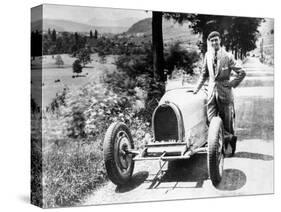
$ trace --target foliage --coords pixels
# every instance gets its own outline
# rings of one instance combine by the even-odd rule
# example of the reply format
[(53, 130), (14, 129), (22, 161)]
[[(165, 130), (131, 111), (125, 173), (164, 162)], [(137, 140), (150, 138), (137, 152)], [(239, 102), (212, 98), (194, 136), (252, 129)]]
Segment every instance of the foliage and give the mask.
[(90, 39), (94, 38), (93, 37), (93, 33), (91, 29), (90, 31)]
[[(151, 42), (150, 38), (142, 37), (138, 37), (123, 35), (118, 35), (104, 36), (99, 34), (97, 30), (94, 31), (92, 38), (89, 36), (77, 33), (65, 32), (56, 32), (56, 38), (54, 40), (50, 29), (49, 32), (43, 35), (43, 40), (42, 37), (42, 33), (36, 32), (32, 32), (32, 42), (35, 43), (33, 46), (35, 50), (36, 45), (35, 44), (43, 46), (37, 54), (41, 53), (41, 50), (43, 50), (43, 55), (52, 54), (69, 54), (76, 58), (81, 50), (87, 47), (89, 51), (94, 52), (98, 52), (99, 56), (112, 54), (117, 55), (128, 54), (137, 54), (144, 53), (143, 51), (147, 43)], [(36, 53), (34, 49), (31, 54), (33, 55)]]
[[(50, 54), (70, 54), (76, 56), (76, 54), (78, 50), (84, 48), (87, 42), (87, 37), (79, 34), (78, 33), (64, 32), (56, 32), (55, 29), (54, 30), (50, 31), (42, 36), (41, 37), (40, 41), (42, 46), (41, 50), (43, 51), (43, 55)], [(36, 38), (36, 35), (31, 38)]]
[(111, 85), (114, 91), (118, 93), (122, 92), (126, 92), (130, 95), (134, 95), (134, 89), (136, 86), (140, 87), (145, 90), (148, 90), (151, 81), (153, 77), (152, 70), (152, 60), (149, 56), (145, 55), (132, 55), (128, 56), (124, 55), (120, 55), (116, 61), (116, 64), (118, 71), (111, 73), (107, 74), (105, 82)]
[(80, 49), (76, 55), (77, 59), (84, 65), (82, 66), (86, 67), (84, 66), (92, 61), (91, 56), (91, 52), (89, 48), (84, 48)]
[[(74, 34), (74, 46), (78, 49), (76, 50), (80, 51), (80, 49), (85, 48), (87, 41), (87, 37), (79, 34), (76, 32)], [(76, 54), (78, 52), (72, 52), (72, 54)]]
[(51, 34), (51, 39), (54, 43), (56, 40), (56, 36), (57, 38), (56, 34), (56, 30), (54, 28)]
[(64, 105), (64, 106), (66, 105), (65, 101), (66, 95), (69, 90), (69, 88), (64, 88), (62, 92), (60, 93), (56, 93), (56, 97), (51, 101), (50, 105), (46, 108), (47, 112), (51, 112), (53, 113), (61, 106), (59, 105)]
[(64, 65), (64, 61), (62, 59), (61, 55), (57, 55), (55, 59), (56, 62), (54, 63), (59, 66), (57, 67), (62, 67), (60, 66)]
[[(152, 67), (152, 54), (151, 50), (148, 46), (142, 51), (146, 53), (138, 54), (122, 55), (118, 57), (116, 61), (116, 65), (118, 70), (112, 73), (107, 74), (105, 82), (111, 87), (112, 87), (114, 92), (119, 93), (125, 93), (129, 96), (136, 96), (138, 101), (139, 100), (144, 103), (145, 106), (143, 110), (138, 111), (138, 116), (149, 122), (151, 121), (152, 113), (154, 109), (157, 105), (164, 92), (164, 83), (159, 81), (154, 78)], [(138, 88), (147, 93), (142, 97), (138, 97), (136, 90)]]
[(43, 173), (42, 164), (42, 130), (41, 125), (42, 127), (42, 121), (40, 111), (34, 110), (31, 115), (31, 202), (36, 205), (41, 206), (42, 206), (43, 193), (42, 178), (42, 171)]
[(258, 38), (259, 34), (257, 29), (260, 25), (263, 20), (262, 18), (254, 18), (242, 17), (226, 16), (210, 15), (194, 14), (172, 13), (165, 13), (164, 17), (168, 19), (173, 19), (178, 22), (181, 23), (188, 20), (191, 24), (190, 26), (194, 32), (202, 35), (202, 41), (198, 44), (202, 52), (205, 53), (207, 49), (207, 37), (210, 32), (215, 30), (220, 32), (222, 39), (223, 43), (226, 47), (226, 49), (234, 51), (235, 56), (241, 58), (245, 56), (247, 52), (253, 50), (256, 46), (256, 42)]
[(82, 72), (82, 68), (80, 60), (78, 60), (78, 59), (74, 61), (72, 66), (73, 72), (78, 74)]
[(103, 163), (102, 151), (103, 137), (106, 130), (113, 121), (121, 121), (127, 124), (130, 128), (137, 148), (143, 147), (150, 131), (150, 124), (137, 117), (133, 109), (136, 99), (134, 96), (128, 96), (124, 93), (117, 94), (103, 84), (98, 84), (90, 83), (77, 90), (71, 90), (65, 89), (64, 97), (64, 101), (61, 101), (61, 94), (57, 94), (57, 98), (58, 107), (53, 111), (46, 112), (42, 124), (44, 143), (44, 173), (43, 175), (45, 207), (70, 206), (79, 202), (88, 194), (107, 180), (105, 169)]
[(165, 54), (165, 67), (168, 71), (168, 75), (170, 75), (175, 68), (180, 69), (184, 69), (187, 74), (193, 74), (194, 72), (194, 68), (195, 68), (197, 64), (196, 64), (199, 60), (200, 59), (200, 55), (195, 51), (190, 51), (190, 52), (182, 47), (180, 42), (175, 42), (177, 43), (172, 44), (168, 50)]
[(95, 143), (80, 145), (70, 140), (66, 145), (62, 146), (55, 145), (50, 148), (51, 151), (45, 152), (44, 161), (44, 175), (43, 179), (44, 187), (44, 207), (72, 206), (79, 202), (83, 199), (84, 195), (89, 193), (95, 189), (96, 187), (104, 182), (106, 178), (105, 168), (103, 167), (101, 145), (99, 143)]
[(96, 29), (94, 33), (94, 38), (97, 39), (98, 37), (98, 31)]
[(223, 40), (227, 49), (234, 50), (235, 56), (241, 58), (241, 59), (246, 56), (246, 53), (256, 48), (256, 42), (260, 35), (257, 29), (260, 25), (263, 20), (264, 19), (258, 18), (236, 17), (229, 17), (230, 21), (228, 21), (232, 24), (227, 25), (226, 23), (224, 24), (227, 29), (227, 30), (223, 35)]

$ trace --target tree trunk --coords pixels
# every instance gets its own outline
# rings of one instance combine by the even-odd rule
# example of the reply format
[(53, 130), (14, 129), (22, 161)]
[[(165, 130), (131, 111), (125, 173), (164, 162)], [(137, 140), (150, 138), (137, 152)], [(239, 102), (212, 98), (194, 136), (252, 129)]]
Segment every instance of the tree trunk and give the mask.
[(162, 23), (162, 17), (163, 13), (161, 12), (152, 11), (152, 46), (153, 60), (153, 64), (154, 78), (158, 78), (159, 80), (163, 82), (165, 81), (164, 68), (164, 61), (163, 46), (163, 42)]
[(236, 46), (235, 51), (235, 58), (237, 61), (238, 57), (238, 48)]
[(202, 47), (201, 51), (203, 54), (204, 56), (205, 54), (206, 53), (208, 49), (207, 45), (207, 41), (208, 33), (205, 31), (203, 31), (202, 36)]

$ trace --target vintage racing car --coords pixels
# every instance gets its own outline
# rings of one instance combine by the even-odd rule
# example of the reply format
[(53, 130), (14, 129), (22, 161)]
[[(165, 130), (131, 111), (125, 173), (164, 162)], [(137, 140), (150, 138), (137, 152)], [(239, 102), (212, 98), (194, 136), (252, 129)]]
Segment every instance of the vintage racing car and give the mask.
[(220, 183), (222, 177), (224, 157), (224, 147), (223, 124), (220, 117), (214, 117), (208, 124), (206, 109), (206, 93), (203, 89), (197, 95), (193, 95), (191, 87), (183, 87), (167, 89), (153, 113), (152, 120), (152, 129), (153, 135), (151, 139), (140, 152), (134, 148), (134, 143), (129, 129), (123, 122), (116, 122), (111, 124), (107, 130), (104, 140), (104, 160), (107, 173), (110, 180), (117, 185), (123, 185), (129, 182), (133, 172), (135, 161), (152, 160), (158, 160), (163, 163), (160, 167), (158, 174), (161, 173), (163, 166), (167, 161), (187, 159), (198, 153), (207, 153), (208, 172), (213, 185), (216, 186)]

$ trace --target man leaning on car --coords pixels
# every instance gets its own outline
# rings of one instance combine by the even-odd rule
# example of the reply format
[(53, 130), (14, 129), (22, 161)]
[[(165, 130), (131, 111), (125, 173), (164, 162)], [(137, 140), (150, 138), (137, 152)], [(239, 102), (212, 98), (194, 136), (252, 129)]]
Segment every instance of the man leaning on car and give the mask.
[[(198, 83), (194, 90), (195, 95), (201, 88), (207, 79), (209, 79), (208, 90), (207, 113), (209, 123), (213, 117), (219, 115), (223, 122), (226, 141), (226, 147), (229, 142), (232, 150), (232, 156), (234, 155), (236, 148), (237, 136), (234, 135), (234, 129), (233, 124), (235, 116), (234, 106), (234, 102), (232, 88), (235, 88), (239, 85), (246, 75), (245, 71), (238, 65), (234, 58), (232, 54), (228, 52), (221, 47), (221, 37), (218, 31), (214, 31), (209, 34), (207, 39), (210, 44), (210, 49), (206, 52), (201, 73)], [(234, 78), (230, 81), (231, 71), (234, 71), (236, 74)]]

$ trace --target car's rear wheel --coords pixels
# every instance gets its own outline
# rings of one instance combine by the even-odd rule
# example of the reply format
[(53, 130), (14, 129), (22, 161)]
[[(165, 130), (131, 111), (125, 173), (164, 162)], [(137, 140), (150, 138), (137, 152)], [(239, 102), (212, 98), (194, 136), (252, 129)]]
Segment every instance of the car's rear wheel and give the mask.
[(208, 163), (208, 167), (209, 175), (213, 185), (216, 186), (219, 184), (222, 178), (223, 167), (224, 159), (224, 142), (223, 129), (223, 125), (222, 121), (220, 117), (213, 117), (211, 121), (209, 126), (208, 135), (208, 160), (207, 158)]
[(132, 175), (134, 167), (134, 162), (131, 154), (128, 154), (126, 150), (134, 148), (133, 140), (130, 132), (128, 128), (124, 123), (120, 122), (115, 122), (110, 125), (105, 135), (103, 148), (104, 156), (105, 167), (109, 178), (114, 184), (119, 185), (123, 185), (129, 181)]

